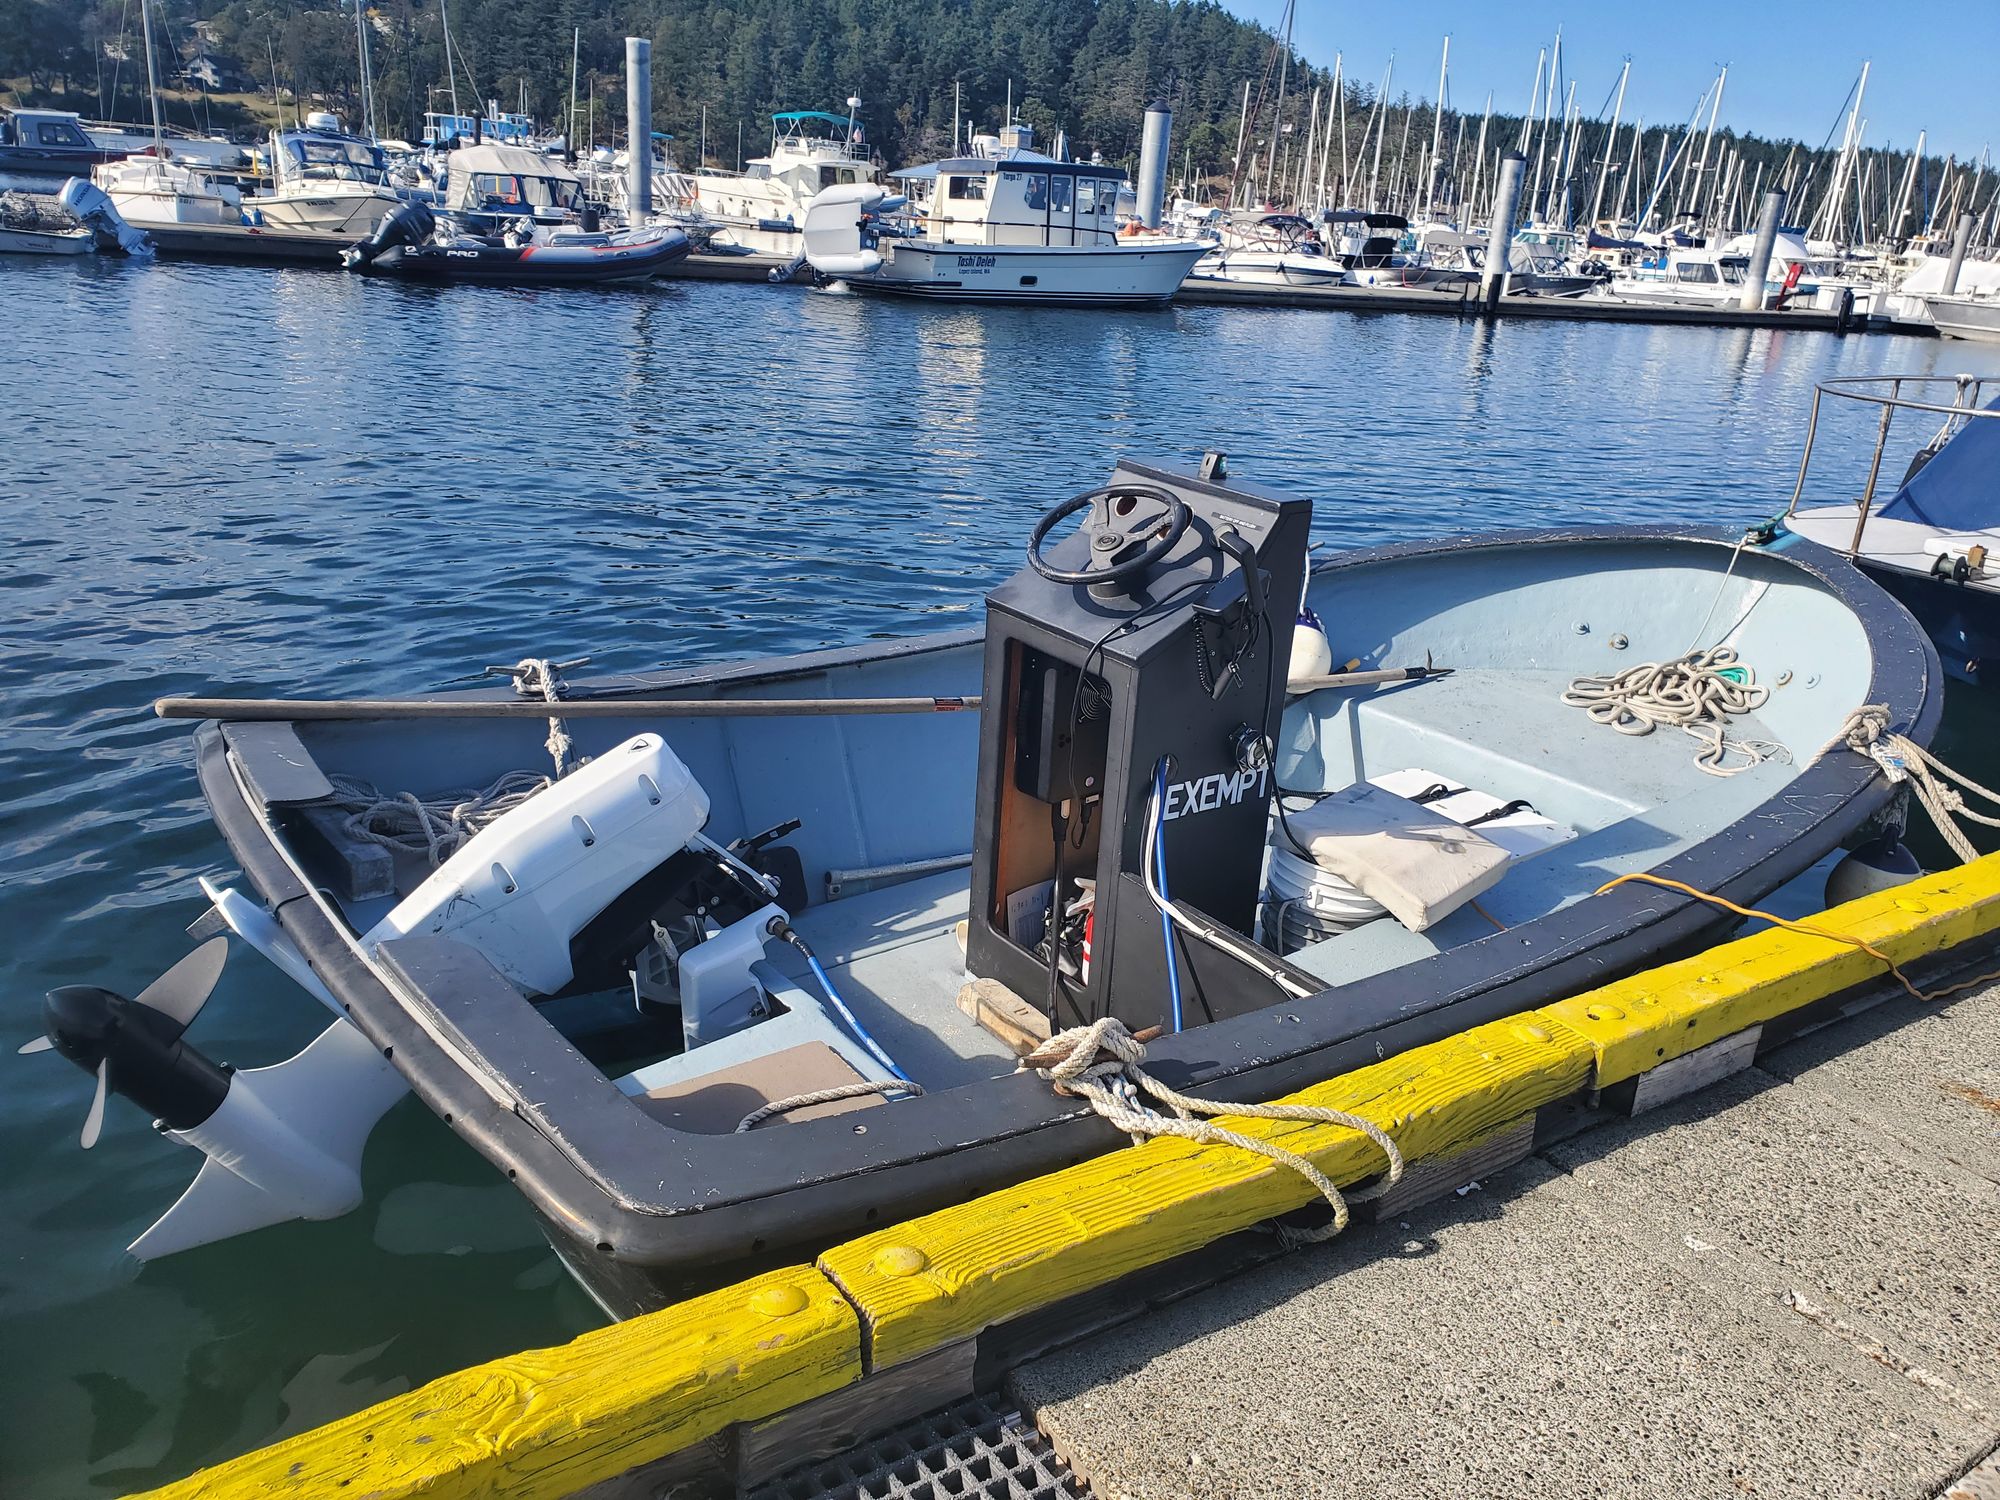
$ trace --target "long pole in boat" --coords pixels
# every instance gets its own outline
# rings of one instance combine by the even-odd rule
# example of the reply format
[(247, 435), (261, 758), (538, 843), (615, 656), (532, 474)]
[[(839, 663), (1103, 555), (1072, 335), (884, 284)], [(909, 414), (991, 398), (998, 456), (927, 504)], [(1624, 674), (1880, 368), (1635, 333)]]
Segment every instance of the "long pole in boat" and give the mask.
[(561, 718), (633, 718), (804, 717), (925, 714), (979, 711), (981, 697), (914, 697), (836, 698), (806, 697), (766, 699), (694, 698), (582, 698), (558, 700), (554, 705), (539, 699), (372, 699), (354, 700), (167, 697), (154, 701), (155, 716), (169, 720), (218, 719), (230, 722), (306, 722), (438, 719), (547, 719), (553, 710)]
[(1443, 39), (1437, 97), (1434, 109), (1433, 131), (1423, 204), (1425, 218), (1434, 217), (1434, 205), (1441, 139), (1442, 115), (1447, 79), (1450, 36), (1447, 32)]
[(642, 228), (651, 210), (652, 166), (650, 141), (652, 114), (651, 87), (651, 39), (629, 35), (626, 40), (627, 94), (627, 215), (630, 228)]
[(1527, 201), (1527, 212), (1530, 223), (1536, 219), (1542, 188), (1543, 170), (1546, 153), (1549, 118), (1557, 82), (1558, 51), (1547, 70), (1546, 86), (1535, 107), (1539, 114), (1539, 123), (1531, 120), (1534, 130), (1530, 152), (1534, 165), (1534, 177)]
[(1831, 239), (1837, 233), (1841, 202), (1844, 197), (1848, 173), (1851, 169), (1852, 153), (1857, 143), (1864, 96), (1872, 60), (1864, 62), (1847, 122), (1840, 153), (1835, 167), (1833, 181), (1819, 211), (1812, 222), (1819, 237)]
[(1725, 64), (1721, 69), (1716, 83), (1707, 130), (1700, 156), (1694, 170), (1695, 185), (1694, 189), (1695, 197), (1704, 212), (1703, 225), (1704, 234), (1709, 229), (1706, 216), (1708, 204), (1702, 197), (1704, 185), (1704, 174), (1713, 140), (1720, 106), (1726, 86), (1728, 68)]
[(1594, 230), (1601, 213), (1603, 196), (1617, 134), (1624, 96), (1630, 69), (1629, 56), (1624, 63), (1617, 88), (1613, 114), (1605, 142), (1594, 192), (1590, 219), (1586, 231)]
[(1572, 79), (1569, 86), (1563, 133), (1559, 139), (1555, 174), (1551, 186), (1551, 200), (1560, 200), (1562, 209), (1559, 220), (1563, 227), (1568, 227), (1570, 215), (1570, 185), (1576, 147), (1581, 133), (1580, 109), (1576, 102), (1577, 81)]

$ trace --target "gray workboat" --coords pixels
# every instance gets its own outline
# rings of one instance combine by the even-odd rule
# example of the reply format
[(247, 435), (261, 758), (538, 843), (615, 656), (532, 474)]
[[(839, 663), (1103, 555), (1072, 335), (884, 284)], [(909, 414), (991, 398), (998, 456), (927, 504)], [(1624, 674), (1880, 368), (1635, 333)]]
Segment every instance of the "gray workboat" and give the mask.
[[(1357, 1065), (1565, 995), (1710, 940), (1726, 914), (1677, 890), (1607, 881), (1644, 872), (1748, 904), (1839, 849), (1895, 830), (1900, 791), (1844, 738), (1857, 706), (1884, 704), (1893, 726), (1926, 743), (1942, 708), (1938, 659), (1920, 627), (1845, 559), (1789, 534), (1768, 543), (1695, 529), (1611, 527), (1492, 535), (1308, 556), (1309, 502), (1238, 485), (1213, 455), (1199, 474), (1121, 463), (1107, 485), (1051, 510), (1030, 541), (1028, 566), (991, 593), (984, 630), (606, 681), (529, 661), (508, 687), (410, 701), (167, 705), (170, 714), (211, 716), (193, 740), (199, 781), (248, 891), (211, 887), (201, 947), (136, 999), (74, 986), (50, 998), (49, 1036), (107, 1092), (129, 1095), (206, 1156), (189, 1192), (133, 1248), (157, 1256), (293, 1217), (329, 1217), (359, 1203), (359, 1149), (376, 1117), (408, 1087), (522, 1191), (576, 1276), (618, 1316), (1123, 1143), (1110, 1124), (1016, 1063), (1047, 1034), (1113, 1016), (1147, 1041), (1149, 1070), (1175, 1087), (1223, 1100), (1269, 1099)], [(228, 928), (325, 1004), (334, 1021), (305, 1054), (267, 1069), (223, 1071), (183, 1036), (221, 966)], [(1650, 734), (1625, 715), (1646, 663), (1701, 676), (1712, 717), (1655, 704)]]

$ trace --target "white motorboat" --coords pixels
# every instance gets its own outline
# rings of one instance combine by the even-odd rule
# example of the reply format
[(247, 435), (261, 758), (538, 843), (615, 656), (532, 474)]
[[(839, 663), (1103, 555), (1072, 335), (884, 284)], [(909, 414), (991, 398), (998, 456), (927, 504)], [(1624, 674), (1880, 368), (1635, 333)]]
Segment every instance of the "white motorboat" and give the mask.
[(242, 194), (235, 183), (171, 157), (145, 154), (97, 167), (92, 174), (93, 183), (105, 192), (126, 221), (140, 228), (182, 225), (240, 227), (244, 223)]
[(270, 193), (253, 196), (245, 204), (267, 227), (297, 232), (321, 233), (350, 240), (366, 237), (402, 201), (389, 181), (386, 153), (375, 143), (343, 131), (339, 117), (325, 112), (309, 113), (302, 128), (274, 133), (270, 141), (270, 168), (274, 184)]
[(1330, 232), (1332, 256), (1344, 267), (1343, 284), (1381, 289), (1416, 289), (1454, 286), (1474, 280), (1472, 272), (1459, 266), (1432, 263), (1425, 255), (1410, 253), (1403, 244), (1410, 225), (1401, 215), (1353, 210), (1336, 210), (1323, 215)]
[(1298, 214), (1272, 212), (1227, 217), (1219, 225), (1220, 243), (1196, 265), (1193, 278), (1238, 284), (1292, 287), (1338, 285), (1347, 277), (1347, 267), (1329, 254), (1310, 221)]
[(1105, 165), (1058, 160), (1032, 151), (1030, 127), (1016, 124), (997, 137), (976, 138), (978, 153), (895, 174), (911, 196), (893, 198), (877, 183), (840, 184), (820, 192), (806, 213), (803, 251), (818, 275), (859, 289), (934, 299), (1083, 305), (1158, 304), (1169, 300), (1210, 245), (1146, 235), (1120, 237), (1115, 209), (1123, 171)]
[[(1729, 308), (1739, 306), (1746, 289), (1749, 264), (1748, 249), (1740, 253), (1703, 246), (1665, 246), (1654, 255), (1618, 269), (1603, 288), (1603, 294), (1622, 301), (1655, 305)], [(1780, 306), (1798, 292), (1803, 268), (1795, 263), (1774, 282), (1767, 277), (1762, 299), (1765, 307)]]
[(767, 156), (751, 159), (739, 174), (704, 169), (691, 179), (699, 208), (718, 233), (742, 248), (796, 257), (800, 253), (805, 213), (814, 198), (826, 188), (876, 183), (882, 175), (853, 119), (809, 110), (774, 114), (772, 148)]
[(55, 197), (12, 191), (0, 193), (0, 253), (73, 256), (100, 250), (138, 255), (149, 249), (146, 236), (123, 221), (109, 198), (93, 185), (79, 178), (70, 178)]

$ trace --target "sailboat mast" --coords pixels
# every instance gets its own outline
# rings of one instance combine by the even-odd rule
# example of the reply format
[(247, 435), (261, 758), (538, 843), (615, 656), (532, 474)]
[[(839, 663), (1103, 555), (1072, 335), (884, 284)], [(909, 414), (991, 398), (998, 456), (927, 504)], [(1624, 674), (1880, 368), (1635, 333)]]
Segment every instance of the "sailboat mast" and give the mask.
[(452, 46), (445, 0), (439, 0), (439, 9), (445, 57), (445, 63), (454, 120), (460, 115), (459, 99), (456, 90), (456, 75), (452, 65)]
[(580, 25), (573, 31), (572, 82), (569, 98), (569, 106), (564, 129), (565, 144), (573, 157), (575, 153), (574, 142), (578, 84), (580, 65)]
[(1604, 192), (1617, 135), (1622, 105), (1630, 69), (1630, 58), (1624, 63), (1617, 89), (1613, 114), (1606, 138), (1593, 199), (1592, 211), (1587, 230), (1595, 229), (1600, 217)]
[(1386, 132), (1386, 101), (1393, 72), (1394, 53), (1391, 53), (1385, 72), (1381, 93), (1378, 97), (1373, 115), (1379, 118), (1379, 127), (1375, 140), (1369, 194), (1369, 212), (1379, 212), (1379, 173), (1381, 158), (1382, 139)]
[(156, 159), (164, 159), (162, 125), (148, 0), (141, 0), (143, 39), (146, 56), (148, 85), (154, 140), (154, 152)]
[(1443, 40), (1437, 98), (1434, 110), (1433, 134), (1424, 198), (1424, 217), (1434, 216), (1434, 202), (1441, 138), (1442, 111), (1447, 79), (1450, 35), (1446, 34)]

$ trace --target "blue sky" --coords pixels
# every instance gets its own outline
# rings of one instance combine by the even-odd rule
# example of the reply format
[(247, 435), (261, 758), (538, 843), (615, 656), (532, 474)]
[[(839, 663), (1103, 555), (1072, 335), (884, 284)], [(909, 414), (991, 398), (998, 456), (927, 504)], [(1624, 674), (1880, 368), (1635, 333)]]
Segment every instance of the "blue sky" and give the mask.
[[(1720, 123), (1745, 131), (1817, 144), (1843, 121), (1843, 104), (1865, 58), (1873, 62), (1864, 107), (1867, 145), (1909, 147), (1920, 129), (1928, 129), (1927, 151), (1975, 156), (1987, 145), (2000, 149), (2000, 0), (1949, 0), (1886, 6), (1878, 0), (1815, 0), (1785, 8), (1733, 0), (1682, 0), (1614, 6), (1510, 0), (1504, 5), (1446, 0), (1415, 7), (1300, 0), (1293, 41), (1308, 59), (1330, 67), (1337, 48), (1362, 81), (1379, 83), (1388, 55), (1396, 53), (1392, 93), (1434, 98), (1442, 36), (1451, 33), (1450, 103), (1476, 113), (1492, 89), (1495, 108), (1520, 113), (1528, 104), (1538, 50), (1563, 28), (1564, 77), (1577, 79), (1577, 101), (1587, 119), (1607, 104), (1625, 56), (1634, 62), (1622, 119), (1683, 123), (1722, 63), (1730, 64)], [(1284, 0), (1222, 0), (1230, 10), (1274, 27)]]

